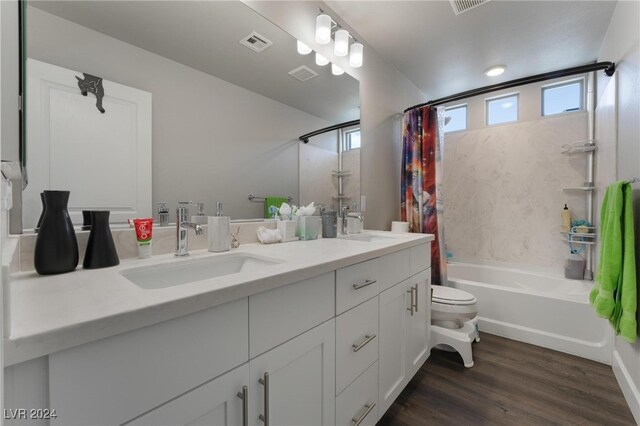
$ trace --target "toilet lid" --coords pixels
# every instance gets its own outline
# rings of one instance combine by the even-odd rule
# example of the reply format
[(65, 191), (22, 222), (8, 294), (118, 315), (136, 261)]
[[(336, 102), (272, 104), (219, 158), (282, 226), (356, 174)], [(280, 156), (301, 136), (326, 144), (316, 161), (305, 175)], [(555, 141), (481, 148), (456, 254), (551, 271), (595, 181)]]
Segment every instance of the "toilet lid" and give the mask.
[(436, 285), (432, 286), (433, 292), (433, 301), (437, 303), (452, 305), (470, 305), (476, 303), (476, 298), (471, 294), (465, 291), (454, 288)]

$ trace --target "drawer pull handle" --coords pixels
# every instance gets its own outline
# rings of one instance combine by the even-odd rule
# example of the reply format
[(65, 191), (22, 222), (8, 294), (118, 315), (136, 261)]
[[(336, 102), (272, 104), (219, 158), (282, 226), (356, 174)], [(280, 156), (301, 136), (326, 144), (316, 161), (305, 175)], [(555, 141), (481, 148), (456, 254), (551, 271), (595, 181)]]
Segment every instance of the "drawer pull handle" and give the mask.
[(237, 393), (237, 397), (241, 399), (243, 401), (242, 404), (242, 426), (248, 426), (248, 388), (245, 384), (242, 388), (242, 391)]
[(353, 284), (353, 289), (356, 290), (363, 288), (376, 283), (378, 281), (376, 280), (366, 280), (362, 283), (358, 284)]
[(376, 334), (370, 334), (365, 335), (365, 340), (359, 344), (352, 344), (353, 352), (357, 352), (374, 339), (376, 338)]
[(406, 309), (409, 311), (410, 311), (410, 315), (413, 316), (414, 314), (414, 305), (415, 307), (414, 300), (414, 288), (412, 285), (408, 291), (407, 289), (407, 293), (409, 293), (411, 298), (410, 301), (410, 307)]
[(415, 297), (414, 306), (415, 312), (418, 312), (418, 284), (415, 284)]
[(259, 415), (259, 419), (264, 423), (264, 426), (269, 426), (269, 372), (264, 372), (264, 378), (261, 378), (257, 381), (264, 386), (264, 415), (262, 414)]
[(377, 403), (373, 402), (371, 403), (365, 404), (365, 411), (357, 418), (352, 418), (352, 425), (355, 426), (359, 426), (366, 417), (372, 410), (376, 405), (376, 404)]

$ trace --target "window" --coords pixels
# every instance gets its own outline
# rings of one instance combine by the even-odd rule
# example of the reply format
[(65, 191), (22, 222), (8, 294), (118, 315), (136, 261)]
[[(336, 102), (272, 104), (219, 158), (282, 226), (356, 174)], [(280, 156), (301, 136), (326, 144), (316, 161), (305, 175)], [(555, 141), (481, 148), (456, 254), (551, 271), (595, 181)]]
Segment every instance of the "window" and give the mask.
[[(467, 128), (467, 104), (449, 107), (445, 108), (445, 133), (457, 131), (466, 130)], [(447, 124), (446, 119), (449, 118), (449, 122)]]
[(546, 116), (564, 113), (574, 111), (579, 111), (584, 109), (584, 80), (582, 79), (542, 87), (542, 115)]
[(518, 121), (518, 94), (510, 94), (504, 96), (486, 99), (486, 120), (488, 126), (506, 123)]
[(361, 148), (361, 137), (360, 128), (349, 130), (344, 132), (344, 150), (346, 151)]

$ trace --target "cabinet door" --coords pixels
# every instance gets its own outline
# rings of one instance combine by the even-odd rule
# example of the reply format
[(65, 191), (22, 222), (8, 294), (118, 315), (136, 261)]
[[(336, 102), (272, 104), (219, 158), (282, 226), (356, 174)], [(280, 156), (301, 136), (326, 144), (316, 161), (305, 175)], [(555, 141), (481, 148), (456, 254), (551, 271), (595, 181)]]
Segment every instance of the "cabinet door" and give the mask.
[(132, 421), (129, 425), (145, 425), (154, 426), (169, 425), (173, 426), (190, 425), (196, 426), (201, 425), (240, 425), (247, 424), (248, 419), (243, 418), (248, 415), (246, 408), (248, 401), (248, 391), (242, 389), (249, 384), (249, 364), (247, 363), (211, 381), (204, 384)]
[(380, 416), (384, 413), (400, 393), (408, 381), (410, 374), (407, 370), (407, 329), (410, 318), (409, 309), (411, 305), (410, 286), (411, 280), (406, 280), (381, 293), (379, 297), (380, 306), (379, 311), (379, 392)]
[(407, 311), (409, 318), (408, 326), (406, 330), (408, 334), (406, 339), (407, 345), (407, 368), (410, 378), (418, 371), (429, 355), (429, 334), (430, 314), (430, 280), (431, 282), (430, 268), (409, 279), (410, 289), (413, 288), (414, 307), (412, 316), (411, 311)]
[(249, 424), (290, 425), (331, 425), (335, 423), (335, 320), (332, 319), (250, 361), (251, 381), (250, 391), (251, 395)]

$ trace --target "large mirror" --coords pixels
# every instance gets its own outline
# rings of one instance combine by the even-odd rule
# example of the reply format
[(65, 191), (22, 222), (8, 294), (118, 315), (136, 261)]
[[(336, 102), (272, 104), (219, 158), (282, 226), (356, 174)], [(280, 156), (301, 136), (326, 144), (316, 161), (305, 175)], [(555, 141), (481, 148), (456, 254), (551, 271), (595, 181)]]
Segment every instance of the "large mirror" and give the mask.
[(158, 203), (166, 201), (172, 213), (179, 201), (203, 202), (205, 215), (214, 215), (216, 201), (223, 201), (225, 213), (235, 219), (264, 218), (263, 196), (285, 196), (297, 203), (315, 202), (335, 206), (359, 202), (359, 129), (355, 126), (316, 136), (303, 145), (297, 138), (303, 134), (359, 118), (358, 81), (346, 74), (333, 76), (330, 67), (316, 65), (314, 52), (303, 56), (297, 52), (295, 39), (241, 2), (139, 1), (28, 1), (24, 38), (26, 42), (26, 165), (31, 180), (23, 196), (23, 227), (34, 228), (41, 211), (40, 193), (46, 189), (70, 189), (69, 210), (76, 225), (80, 225), (81, 209), (111, 209), (112, 224), (137, 216), (156, 216)]

